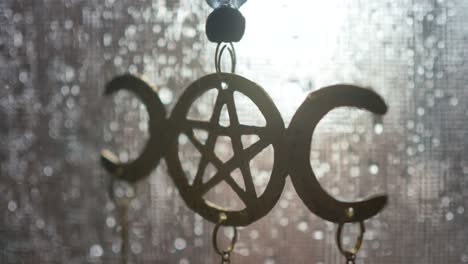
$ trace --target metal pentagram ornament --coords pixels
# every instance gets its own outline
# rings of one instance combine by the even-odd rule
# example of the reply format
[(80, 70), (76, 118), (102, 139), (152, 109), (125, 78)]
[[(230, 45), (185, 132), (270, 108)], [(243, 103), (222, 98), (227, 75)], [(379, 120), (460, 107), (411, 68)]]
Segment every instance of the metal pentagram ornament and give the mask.
[[(285, 182), (285, 176), (287, 172), (284, 155), (286, 150), (284, 139), (285, 128), (284, 123), (278, 110), (266, 92), (258, 85), (238, 75), (225, 73), (216, 73), (201, 78), (188, 87), (177, 103), (170, 118), (171, 126), (171, 139), (166, 156), (169, 172), (186, 204), (193, 210), (211, 222), (217, 223), (221, 214), (226, 214), (226, 219), (222, 225), (231, 226), (245, 226), (261, 218), (271, 210), (281, 195)], [(249, 163), (255, 156), (270, 145), (274, 148), (274, 162), (271, 176), (264, 192), (260, 195), (256, 192), (252, 174)], [(239, 211), (230, 211), (205, 200), (203, 196), (223, 181), (228, 184), (243, 202), (247, 208)], [(179, 146), (178, 139), (180, 134), (185, 134), (201, 154), (201, 158), (195, 178), (191, 185), (183, 169), (179, 155)], [(267, 124), (263, 127), (240, 124), (236, 104), (234, 99), (234, 92), (241, 93), (250, 99), (258, 108), (265, 119)], [(195, 100), (213, 88), (217, 90), (218, 94), (210, 120), (206, 121), (192, 120), (188, 118), (189, 110)], [(226, 136), (231, 138), (234, 156), (223, 163), (214, 153), (217, 136)], [(227, 106), (230, 122), (228, 128), (219, 124), (222, 107)], [(217, 170), (216, 174), (206, 182), (203, 181), (204, 170), (210, 162)], [(244, 147), (241, 139), (242, 135), (256, 135), (260, 140), (248, 147)], [(245, 190), (241, 188), (231, 176), (232, 172), (237, 169), (241, 170), (245, 186)], [(199, 141), (194, 135), (194, 129), (206, 130), (208, 137), (205, 144)]]
[[(338, 224), (337, 243), (339, 250), (346, 258), (347, 263), (354, 263), (365, 232), (364, 221), (381, 211), (387, 201), (387, 196), (383, 195), (359, 202), (343, 202), (335, 199), (322, 188), (314, 173), (310, 163), (310, 145), (314, 131), (319, 122), (328, 112), (337, 107), (344, 106), (363, 108), (376, 114), (383, 115), (388, 109), (383, 99), (371, 90), (351, 85), (334, 85), (310, 93), (304, 102), (296, 112), (287, 129), (277, 108), (263, 88), (256, 84), (234, 73), (237, 61), (233, 42), (239, 42), (245, 31), (245, 19), (237, 8), (246, 0), (206, 0), (215, 9), (207, 19), (206, 32), (209, 40), (217, 44), (215, 59), (216, 73), (203, 77), (192, 84), (185, 90), (174, 108), (170, 118), (166, 119), (166, 112), (156, 91), (141, 79), (128, 75), (117, 77), (106, 87), (106, 95), (125, 88), (135, 93), (146, 106), (150, 117), (150, 138), (139, 158), (130, 163), (120, 163), (110, 151), (101, 152), (101, 160), (105, 168), (117, 178), (133, 183), (147, 176), (157, 165), (161, 157), (165, 157), (170, 175), (187, 206), (206, 219), (216, 224), (213, 233), (213, 247), (221, 258), (221, 263), (231, 263), (230, 256), (237, 240), (237, 227), (249, 225), (267, 214), (275, 205), (279, 199), (285, 185), (285, 178), (289, 174), (298, 195), (309, 209), (319, 217)], [(265, 189), (262, 193), (256, 191), (250, 163), (257, 155), (270, 146), (275, 150), (271, 174)], [(246, 208), (239, 210), (231, 210), (217, 205), (205, 198), (207, 193), (225, 182), (244, 204)], [(256, 108), (251, 111), (260, 111), (267, 124), (263, 126), (240, 123), (234, 93), (240, 93), (252, 101)], [(190, 110), (199, 98), (214, 89), (218, 92), (211, 117), (207, 121), (190, 118)], [(193, 180), (182, 165), (188, 160), (181, 160), (179, 155), (182, 149), (179, 140), (182, 136), (186, 137), (201, 155)], [(359, 222), (362, 229), (353, 249), (344, 251), (342, 243), (342, 232), (344, 224)], [(229, 246), (224, 250), (219, 248), (217, 238), (220, 225), (234, 227), (234, 235)], [(220, 137), (230, 137), (233, 156), (226, 160), (220, 159), (215, 151)], [(223, 73), (221, 67), (223, 54), (229, 54), (231, 61), (231, 73)], [(259, 140), (251, 145), (243, 145), (242, 136), (256, 136)], [(220, 124), (221, 113), (225, 107), (227, 110), (230, 125)], [(232, 175), (236, 172), (241, 172), (244, 188), (242, 188)], [(205, 178), (207, 170), (211, 165), (217, 170), (211, 178)], [(201, 130), (207, 134), (206, 140), (199, 140), (195, 132)]]

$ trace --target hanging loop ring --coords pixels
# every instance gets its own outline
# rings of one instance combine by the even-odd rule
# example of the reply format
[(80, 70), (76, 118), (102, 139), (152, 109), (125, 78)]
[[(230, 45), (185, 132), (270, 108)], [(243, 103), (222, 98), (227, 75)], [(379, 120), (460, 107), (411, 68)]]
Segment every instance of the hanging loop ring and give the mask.
[(213, 241), (213, 246), (217, 254), (221, 256), (222, 258), (222, 263), (230, 263), (230, 255), (232, 252), (237, 241), (238, 234), (237, 232), (237, 228), (234, 226), (232, 226), (234, 233), (230, 243), (227, 248), (223, 250), (219, 248), (218, 241), (217, 242), (218, 233), (219, 229), (227, 219), (226, 215), (224, 214), (220, 214), (219, 220), (215, 226), (212, 239)]
[(342, 255), (346, 258), (346, 263), (349, 264), (355, 263), (356, 255), (359, 250), (361, 247), (363, 241), (365, 230), (365, 226), (363, 221), (361, 221), (360, 223), (359, 221), (360, 229), (360, 233), (356, 240), (354, 247), (350, 250), (347, 250), (343, 249), (342, 240), (342, 231), (345, 224), (346, 223), (339, 223), (336, 238), (336, 242), (339, 250)]
[(231, 42), (229, 43), (218, 43), (215, 54), (215, 64), (216, 72), (218, 73), (222, 73), (221, 64), (222, 57), (227, 48), (231, 59), (231, 73), (235, 73), (237, 61), (236, 58), (236, 54), (234, 46)]

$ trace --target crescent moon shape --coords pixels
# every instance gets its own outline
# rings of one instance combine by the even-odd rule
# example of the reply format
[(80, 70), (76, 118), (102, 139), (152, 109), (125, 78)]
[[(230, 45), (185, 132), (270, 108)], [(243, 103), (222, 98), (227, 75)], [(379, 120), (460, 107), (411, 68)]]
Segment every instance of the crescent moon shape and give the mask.
[(113, 175), (123, 180), (130, 182), (135, 182), (149, 175), (153, 169), (157, 166), (161, 157), (165, 151), (164, 135), (167, 128), (166, 111), (155, 89), (139, 78), (129, 74), (126, 74), (115, 78), (105, 86), (105, 95), (110, 95), (122, 90), (127, 90), (135, 94), (146, 107), (149, 115), (149, 130), (150, 136), (144, 149), (138, 158), (133, 161), (126, 163), (122, 163), (118, 160), (117, 156), (108, 150), (101, 151), (101, 162), (104, 168)]
[(342, 202), (337, 200), (328, 194), (320, 185), (316, 177), (310, 164), (310, 144), (315, 129), (320, 120), (330, 111), (335, 108), (344, 106), (361, 108), (382, 116), (387, 112), (387, 106), (382, 98), (372, 90), (366, 89), (351, 85), (333, 85), (310, 93), (306, 99), (295, 114), (288, 129), (288, 138), (291, 148), (290, 173), (293, 184), (299, 196), (310, 210), (318, 216), (326, 220), (337, 223), (358, 222), (363, 221), (379, 213), (387, 203), (387, 196), (383, 195), (377, 196), (361, 202)]

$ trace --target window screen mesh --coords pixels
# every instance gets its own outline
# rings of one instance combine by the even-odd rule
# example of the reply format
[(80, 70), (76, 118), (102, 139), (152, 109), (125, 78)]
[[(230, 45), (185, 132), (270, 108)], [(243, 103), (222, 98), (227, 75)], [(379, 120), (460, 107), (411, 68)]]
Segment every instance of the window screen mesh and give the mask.
[[(311, 163), (323, 188), (341, 200), (357, 200), (381, 193), (389, 194), (389, 205), (380, 215), (367, 221), (365, 241), (357, 263), (468, 263), (467, 199), (468, 147), (465, 137), (468, 130), (467, 115), (468, 2), (461, 0), (310, 1), (306, 0), (282, 1), (250, 0), (241, 9), (247, 20), (247, 30), (243, 40), (237, 44), (238, 73), (260, 84), (272, 97), (287, 124), (307, 93), (331, 84), (350, 83), (373, 88), (386, 99), (390, 110), (381, 120), (364, 111), (343, 108), (332, 111), (319, 125), (312, 142)], [(143, 75), (156, 86), (169, 113), (186, 87), (201, 76), (214, 71), (214, 44), (207, 42), (203, 26), (210, 10), (205, 1), (135, 0), (2, 0), (0, 7), (0, 263), (119, 263), (120, 237), (117, 210), (108, 195), (109, 176), (99, 164), (99, 152), (104, 147), (116, 152), (122, 161), (137, 157), (148, 138), (146, 110), (133, 94), (122, 92), (110, 97), (103, 96), (104, 85), (115, 76), (127, 72)], [(162, 161), (150, 177), (137, 184), (129, 213), (129, 263), (219, 263), (211, 244), (212, 224), (190, 211), (180, 197)], [(232, 263), (343, 263), (334, 241), (336, 226), (311, 214), (297, 196), (289, 179), (277, 205), (266, 217), (241, 230)], [(184, 146), (181, 158), (187, 171), (196, 166), (196, 150)], [(256, 177), (264, 174), (272, 164), (271, 152), (252, 165)], [(239, 115), (249, 118), (250, 106), (247, 102), (239, 108)], [(349, 247), (354, 239), (353, 230), (347, 230), (344, 241)], [(213, 102), (207, 97), (199, 102), (198, 108), (207, 109)], [(230, 197), (214, 193), (221, 202), (230, 202)]]

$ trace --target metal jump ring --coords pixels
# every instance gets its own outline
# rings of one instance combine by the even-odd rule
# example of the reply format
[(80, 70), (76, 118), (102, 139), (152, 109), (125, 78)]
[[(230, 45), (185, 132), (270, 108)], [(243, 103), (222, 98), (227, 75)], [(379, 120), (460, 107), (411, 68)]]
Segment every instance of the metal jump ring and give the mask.
[(232, 226), (234, 233), (229, 246), (224, 250), (221, 250), (218, 245), (217, 238), (219, 229), (226, 220), (227, 219), (225, 214), (221, 214), (218, 222), (215, 226), (213, 233), (213, 246), (217, 254), (221, 256), (224, 260), (227, 255), (229, 257), (231, 252), (233, 251), (235, 244), (237, 241), (238, 234), (237, 233), (237, 228), (234, 226)]
[(234, 46), (232, 43), (218, 43), (215, 54), (215, 66), (217, 74), (222, 72), (221, 65), (221, 60), (225, 50), (227, 49), (231, 58), (231, 73), (235, 72), (237, 62), (236, 58), (236, 54)]
[(350, 251), (346, 250), (343, 249), (342, 242), (342, 234), (343, 226), (347, 223), (339, 223), (336, 238), (337, 245), (340, 252), (346, 259), (348, 264), (349, 263), (354, 263), (356, 256), (356, 254), (359, 250), (362, 244), (365, 231), (365, 229), (364, 222), (360, 221), (362, 222), (359, 222), (360, 226), (360, 233), (356, 241), (354, 246)]

